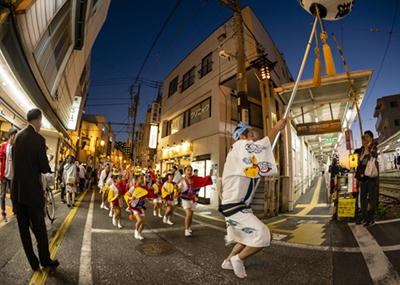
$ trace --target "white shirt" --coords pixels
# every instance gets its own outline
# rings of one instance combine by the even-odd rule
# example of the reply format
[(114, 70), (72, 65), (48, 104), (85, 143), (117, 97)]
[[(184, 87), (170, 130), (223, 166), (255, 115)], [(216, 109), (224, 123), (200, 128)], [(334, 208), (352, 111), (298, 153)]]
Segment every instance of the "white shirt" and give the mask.
[(85, 178), (86, 172), (86, 170), (83, 165), (80, 165), (79, 168), (79, 177), (81, 178)]
[(248, 206), (251, 202), (252, 195), (255, 190), (255, 178), (259, 178), (263, 176), (269, 176), (277, 174), (277, 169), (268, 136), (256, 142), (248, 140), (240, 140), (234, 143), (226, 159), (222, 178), (223, 196), (222, 204), (238, 203), (243, 202)]
[(4, 178), (11, 180), (13, 177), (12, 160), (12, 147), (9, 142), (7, 142), (6, 153), (6, 162), (4, 174)]
[(107, 181), (111, 176), (111, 170), (110, 170), (107, 175), (106, 173), (106, 169), (104, 169), (101, 173), (98, 184), (98, 187), (101, 188), (105, 185), (105, 180), (107, 183)]

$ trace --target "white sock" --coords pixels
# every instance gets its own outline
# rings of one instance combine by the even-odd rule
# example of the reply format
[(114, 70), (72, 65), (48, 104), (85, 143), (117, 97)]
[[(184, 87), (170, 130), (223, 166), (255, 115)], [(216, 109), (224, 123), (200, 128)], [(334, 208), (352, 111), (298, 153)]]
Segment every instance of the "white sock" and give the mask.
[(190, 231), (185, 229), (185, 236), (191, 236), (191, 235)]
[(240, 259), (238, 255), (236, 255), (231, 258), (231, 263), (236, 276), (240, 278), (244, 278), (247, 276), (244, 265), (243, 261)]
[(231, 262), (226, 260), (227, 259), (225, 259), (221, 266), (223, 269), (232, 270), (233, 270), (233, 267)]

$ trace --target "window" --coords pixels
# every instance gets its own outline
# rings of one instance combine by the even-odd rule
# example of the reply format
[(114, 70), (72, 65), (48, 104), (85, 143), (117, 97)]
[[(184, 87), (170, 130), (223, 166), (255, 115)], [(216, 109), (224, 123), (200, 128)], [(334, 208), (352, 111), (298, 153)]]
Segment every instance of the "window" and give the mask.
[(231, 94), (231, 120), (239, 121), (238, 120), (238, 97), (234, 96), (236, 95)]
[(212, 71), (212, 53), (211, 53), (206, 56), (206, 57), (202, 59), (201, 73), (201, 77), (202, 77), (211, 71)]
[(184, 127), (184, 114), (182, 114), (178, 116), (171, 121), (171, 134), (173, 134), (183, 129)]
[(175, 93), (177, 91), (178, 87), (178, 76), (170, 82), (168, 97), (169, 97)]
[(397, 119), (395, 120), (394, 121), (395, 126), (400, 126), (400, 119)]
[(398, 106), (398, 102), (396, 101), (392, 101), (394, 102), (390, 102), (391, 109), (392, 108), (397, 108)]
[(207, 99), (197, 105), (193, 107), (189, 110), (190, 116), (189, 121), (190, 119), (189, 124), (190, 126), (207, 118), (211, 117), (211, 108), (210, 102), (211, 104), (211, 98)]
[(34, 51), (35, 60), (50, 93), (54, 96), (56, 92), (56, 84), (57, 75), (62, 72), (61, 67), (69, 49), (72, 44), (71, 33), (71, 1), (67, 1), (54, 18), (47, 29), (45, 30)]
[(263, 124), (262, 107), (253, 103), (249, 102), (249, 121), (250, 125), (255, 127), (262, 128), (263, 128)]
[(183, 77), (182, 90), (182, 92), (187, 89), (187, 88), (193, 84), (194, 84), (195, 74), (195, 67), (194, 67), (188, 71)]

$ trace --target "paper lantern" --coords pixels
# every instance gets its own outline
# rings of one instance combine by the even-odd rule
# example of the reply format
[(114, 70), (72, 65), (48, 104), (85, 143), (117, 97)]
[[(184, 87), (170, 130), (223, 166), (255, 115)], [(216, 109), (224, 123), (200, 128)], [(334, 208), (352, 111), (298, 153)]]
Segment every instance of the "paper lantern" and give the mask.
[(317, 5), (320, 13), (320, 17), (325, 20), (339, 20), (343, 18), (351, 12), (353, 8), (355, 0), (302, 0), (298, 0), (299, 4), (308, 12), (313, 15), (317, 14), (316, 13), (315, 5)]

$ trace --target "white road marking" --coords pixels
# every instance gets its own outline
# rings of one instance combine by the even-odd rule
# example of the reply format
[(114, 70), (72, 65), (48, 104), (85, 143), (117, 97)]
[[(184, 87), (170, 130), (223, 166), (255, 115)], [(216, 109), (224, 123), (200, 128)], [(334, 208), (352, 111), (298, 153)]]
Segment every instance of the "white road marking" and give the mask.
[[(215, 229), (221, 231), (226, 232), (226, 228), (223, 228), (213, 225), (202, 222), (196, 219), (192, 219), (192, 221), (198, 223), (200, 225), (207, 226), (207, 227)], [(185, 219), (187, 217), (184, 215), (179, 214), (175, 212), (172, 214), (180, 217), (181, 217)]]
[(85, 227), (81, 252), (80, 264), (79, 273), (79, 284), (92, 284), (92, 269), (91, 262), (92, 264), (91, 257), (91, 234), (93, 217), (94, 199), (95, 195), (95, 191), (93, 190), (91, 198)]
[[(142, 232), (143, 234), (150, 233), (158, 233), (176, 231), (180, 231), (184, 232), (185, 228), (184, 226), (178, 227), (174, 227), (173, 226), (166, 228), (148, 229), (144, 229)], [(101, 233), (120, 234), (134, 234), (135, 230), (111, 229), (113, 230), (107, 229), (98, 229), (94, 228), (90, 231), (93, 233)], [(196, 229), (194, 228), (203, 228), (208, 226), (206, 225), (195, 225), (190, 228)]]
[(352, 232), (358, 243), (369, 270), (371, 278), (375, 284), (400, 284), (400, 278), (395, 269), (377, 242), (374, 238), (365, 227), (353, 225), (349, 225)]

